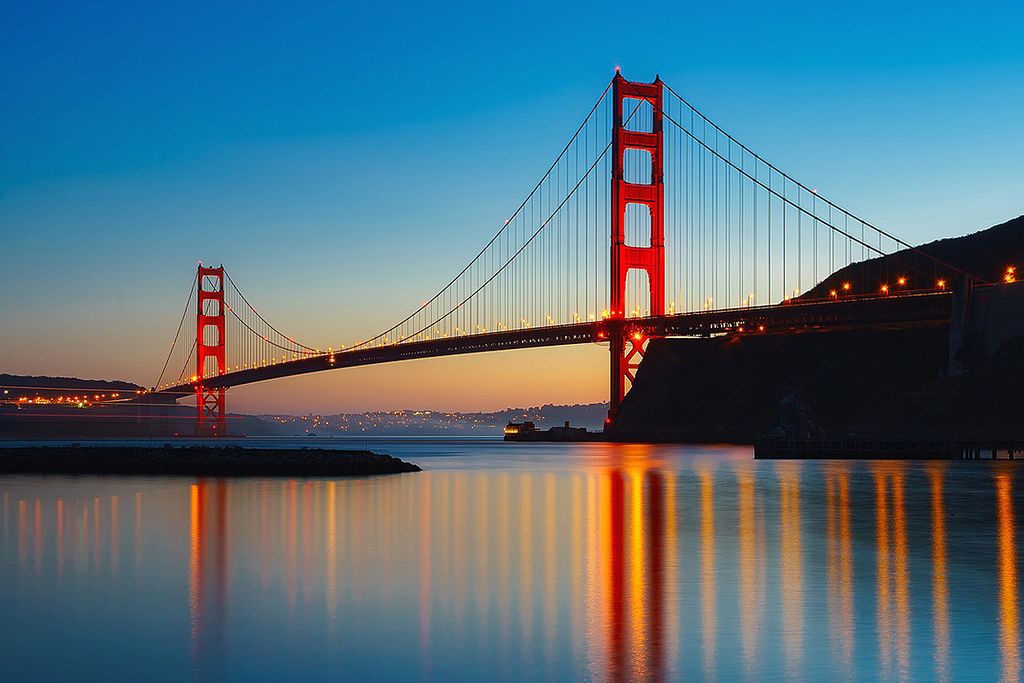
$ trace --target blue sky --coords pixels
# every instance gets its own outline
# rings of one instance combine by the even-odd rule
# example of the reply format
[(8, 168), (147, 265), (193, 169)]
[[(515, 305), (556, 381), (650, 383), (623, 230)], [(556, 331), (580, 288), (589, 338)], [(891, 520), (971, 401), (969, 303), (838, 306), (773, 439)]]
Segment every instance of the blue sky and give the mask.
[[(2, 371), (153, 380), (175, 327), (196, 260), (224, 263), (257, 306), (296, 337), (318, 343), (368, 334), (406, 313), (445, 282), (489, 238), (545, 169), (618, 65), (631, 80), (651, 80), (656, 73), (741, 140), (788, 172), (873, 222), (915, 242), (981, 229), (1024, 212), (1024, 46), (1024, 7), (1019, 3), (816, 3), (763, 5), (666, 3), (632, 19), (625, 5), (441, 3), (158, 4), (6, 3), (0, 34), (4, 68), (0, 73), (0, 276), (6, 281), (0, 303)], [(410, 405), (444, 408), (499, 407), (507, 403), (604, 399), (606, 370), (600, 350), (582, 349), (408, 364), (239, 390), (236, 408), (313, 410)], [(456, 377), (483, 371), (509, 390), (461, 387)], [(566, 362), (575, 368), (572, 381), (556, 378)]]

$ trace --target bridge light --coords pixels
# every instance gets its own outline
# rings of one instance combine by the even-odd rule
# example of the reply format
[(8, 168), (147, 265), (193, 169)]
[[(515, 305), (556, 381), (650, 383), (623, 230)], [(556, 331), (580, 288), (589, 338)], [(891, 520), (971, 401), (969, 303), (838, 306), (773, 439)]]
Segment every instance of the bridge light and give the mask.
[(1007, 266), (1004, 277), (1004, 281), (1007, 283), (1012, 283), (1016, 281), (1016, 271), (1015, 266), (1009, 265), (1011, 266)]
[(829, 294), (831, 298), (836, 299), (834, 298), (838, 298), (838, 293), (836, 289), (832, 289)]
[(936, 283), (937, 288), (943, 291), (946, 287), (946, 281), (943, 279), (938, 279)]
[(760, 332), (764, 332), (765, 330), (765, 326), (763, 325), (759, 325), (758, 327), (758, 331)]
[(905, 286), (907, 282), (907, 281), (906, 277), (902, 276), (900, 276), (897, 281), (898, 286)]
[(887, 284), (883, 284), (882, 286), (881, 284), (880, 290), (882, 294), (887, 294), (889, 290), (889, 288)]
[(842, 289), (845, 291), (850, 291), (852, 285), (848, 282), (844, 282), (842, 285)]

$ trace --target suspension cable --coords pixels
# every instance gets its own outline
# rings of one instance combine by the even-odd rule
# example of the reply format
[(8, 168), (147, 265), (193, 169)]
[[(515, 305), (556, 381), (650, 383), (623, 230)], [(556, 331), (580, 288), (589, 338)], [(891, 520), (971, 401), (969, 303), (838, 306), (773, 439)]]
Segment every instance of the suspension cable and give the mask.
[[(881, 249), (859, 239), (840, 228), (823, 219), (816, 217), (803, 207), (793, 202), (773, 188), (770, 183), (766, 184), (739, 167), (722, 155), (693, 133), (688, 130), (672, 117), (659, 108), (665, 119), (667, 119), (681, 131), (713, 155), (772, 195), (801, 212), (823, 223), (833, 230), (858, 243), (870, 250), (882, 256), (887, 255)], [(893, 239), (902, 245), (906, 245), (901, 241)], [(881, 230), (875, 230), (881, 234), (885, 234)], [(840, 207), (836, 207), (843, 211)]]
[[(590, 175), (614, 144), (610, 141), (581, 178), (524, 244), (510, 256), (508, 260), (494, 273), (453, 308), (410, 336), (414, 338), (432, 327), (449, 316), (460, 308), (505, 270), (515, 259), (518, 255), (524, 251), (544, 229)], [(640, 107), (639, 101), (630, 114), (623, 123), (623, 127), (629, 122)]]
[[(781, 170), (736, 139), (723, 129), (675, 91), (666, 83), (662, 81), (663, 87), (702, 119), (768, 168), (803, 189), (819, 198), (830, 206), (853, 218), (861, 223), (905, 248), (925, 257), (942, 266), (983, 283), (987, 281), (929, 254), (921, 249), (908, 243), (888, 232), (863, 219), (807, 187)], [(706, 145), (666, 114), (669, 120), (707, 149)], [(822, 220), (829, 227), (843, 234), (848, 234), (829, 223)], [(867, 246), (866, 243), (850, 236), (863, 246)], [(868, 247), (884, 256), (884, 252)], [(796, 207), (806, 213), (801, 207)], [(741, 170), (744, 175), (751, 177)]]
[[(312, 352), (319, 352), (319, 349), (313, 348), (299, 342), (287, 336), (279, 330), (262, 316), (252, 305), (234, 282), (225, 268), (224, 273), (231, 285), (251, 311), (265, 324), (272, 330), (285, 339), (297, 346)], [(251, 327), (250, 331), (256, 332)], [(294, 349), (285, 349), (291, 351)], [(233, 313), (235, 312), (229, 308)]]
[[(430, 299), (402, 320), (390, 328), (367, 340), (353, 345), (350, 350), (371, 344), (393, 332), (412, 319), (417, 313), (436, 301), (463, 275), (468, 271), (487, 250), (508, 228), (549, 176), (558, 163), (565, 155), (600, 105), (611, 87), (612, 81), (610, 80), (580, 125), (565, 146), (545, 173), (511, 216), (470, 262)], [(444, 319), (450, 312), (438, 320)]]
[(190, 306), (192, 302), (192, 292), (194, 291), (198, 275), (198, 269), (192, 282), (189, 287), (189, 295), (185, 306), (174, 338), (164, 364), (157, 381), (154, 387), (159, 387), (176, 345)]
[[(225, 305), (227, 309), (244, 327), (266, 343), (290, 353), (296, 353), (296, 350), (279, 344), (262, 335), (254, 329), (244, 320), (236, 312), (233, 307)], [(320, 349), (315, 349), (296, 343), (298, 345), (307, 350), (302, 355), (309, 355), (310, 353), (317, 354), (321, 353)], [(264, 319), (265, 324), (269, 325)]]

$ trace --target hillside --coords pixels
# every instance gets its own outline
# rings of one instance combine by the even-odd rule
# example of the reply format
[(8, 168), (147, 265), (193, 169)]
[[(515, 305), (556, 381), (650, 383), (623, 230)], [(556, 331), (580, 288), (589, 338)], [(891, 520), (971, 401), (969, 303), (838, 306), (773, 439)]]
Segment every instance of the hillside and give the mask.
[(957, 273), (951, 269), (936, 265), (926, 255), (988, 282), (998, 282), (1002, 280), (1007, 265), (1024, 266), (1024, 215), (987, 229), (960, 237), (943, 239), (922, 245), (915, 250), (902, 250), (892, 254), (855, 263), (838, 270), (806, 293), (800, 298), (817, 299), (827, 298), (831, 290), (841, 291), (842, 283), (850, 283), (852, 291), (860, 294), (877, 292), (880, 285), (886, 283), (893, 286), (897, 278), (902, 276), (908, 278), (907, 287), (911, 289), (928, 289), (934, 287), (938, 278), (952, 283)]
[[(900, 329), (733, 335), (701, 339), (654, 339), (614, 423), (615, 439), (748, 442), (762, 435), (795, 436), (918, 438), (1024, 438), (1024, 391), (1024, 341), (1019, 324), (1006, 324), (1024, 318), (1017, 296), (1011, 309), (994, 311), (981, 306), (977, 324), (988, 331), (989, 345), (971, 356), (971, 372), (948, 377), (949, 326)], [(967, 237), (936, 241), (923, 247), (924, 251), (987, 280), (1000, 281), (1007, 264), (1024, 264), (1024, 216)], [(913, 257), (905, 253), (852, 265), (839, 271), (805, 296), (814, 297), (846, 280), (853, 283), (885, 281)]]

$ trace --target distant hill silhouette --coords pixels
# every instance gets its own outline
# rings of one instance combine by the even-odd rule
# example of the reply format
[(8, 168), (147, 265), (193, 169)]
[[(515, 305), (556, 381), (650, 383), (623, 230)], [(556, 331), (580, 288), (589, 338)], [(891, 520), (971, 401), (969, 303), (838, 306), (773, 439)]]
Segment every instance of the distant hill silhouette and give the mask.
[(89, 393), (93, 394), (106, 392), (133, 393), (144, 388), (129, 382), (114, 380), (100, 380), (69, 377), (35, 376), (23, 376), (4, 373), (0, 373), (0, 389), (7, 389), (11, 395), (21, 390), (32, 397), (54, 398), (84, 393)]

